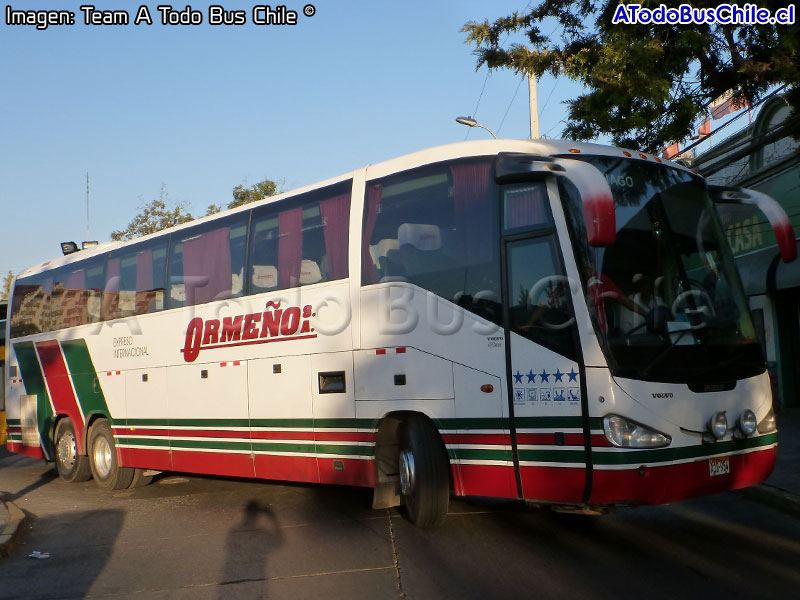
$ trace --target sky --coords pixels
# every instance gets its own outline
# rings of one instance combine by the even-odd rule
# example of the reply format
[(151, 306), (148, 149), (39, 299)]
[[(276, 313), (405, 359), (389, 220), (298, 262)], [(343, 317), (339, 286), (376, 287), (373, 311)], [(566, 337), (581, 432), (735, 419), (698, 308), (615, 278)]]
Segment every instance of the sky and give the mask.
[[(13, 9), (73, 10), (76, 24), (46, 28), (7, 25), (5, 13), (0, 17), (0, 275), (60, 256), (60, 241), (108, 240), (112, 230), (124, 228), (143, 204), (158, 197), (163, 184), (170, 200), (188, 203), (196, 217), (209, 205), (227, 203), (236, 184), (251, 185), (266, 178), (281, 181), (284, 191), (311, 184), (363, 166), (433, 146), (490, 135), (455, 123), (456, 116), (471, 115), (502, 137), (529, 137), (528, 84), (510, 71), (476, 70), (476, 59), (461, 30), (466, 21), (506, 16), (527, 6), (523, 0), (468, 0), (381, 2), (346, 0), (311, 0), (317, 12), (310, 18), (301, 14), (306, 2), (286, 3), (287, 9), (299, 12), (295, 26), (251, 25), (251, 9), (260, 3), (222, 0), (224, 9), (247, 11), (247, 26), (209, 26), (206, 3), (190, 5), (203, 16), (203, 25), (162, 25), (157, 2), (147, 3), (154, 25), (84, 25), (79, 1), (9, 2)], [(581, 92), (578, 84), (545, 76), (538, 84), (541, 132), (559, 138), (565, 114), (564, 100)], [(96, 9), (127, 9), (133, 21), (139, 2), (94, 2)], [(87, 238), (86, 175), (90, 180), (89, 234)]]
[[(171, 201), (187, 203), (195, 216), (203, 215), (208, 204), (226, 205), (235, 186), (253, 184), (266, 178), (280, 182), (284, 191), (304, 186), (371, 164), (433, 146), (489, 136), (487, 132), (455, 123), (455, 117), (469, 114), (504, 138), (526, 138), (530, 134), (527, 83), (511, 71), (476, 70), (476, 58), (461, 29), (467, 21), (500, 18), (530, 5), (522, 0), (406, 0), (402, 2), (372, 2), (353, 0), (287, 0), (286, 8), (299, 12), (296, 26), (252, 25), (251, 12), (257, 2), (222, 0), (222, 8), (247, 12), (246, 26), (209, 26), (207, 3), (190, 5), (203, 16), (203, 25), (162, 25), (157, 2), (146, 4), (154, 24), (133, 25), (139, 2), (95, 2), (96, 9), (126, 9), (132, 18), (128, 26), (84, 25), (80, 1), (11, 2), (12, 9), (73, 10), (76, 24), (46, 28), (7, 25), (5, 11), (0, 21), (0, 276), (57, 257), (60, 241), (108, 240), (112, 230), (124, 228), (143, 204), (158, 198), (163, 185)], [(559, 138), (567, 111), (564, 101), (582, 93), (578, 83), (545, 75), (538, 83), (540, 130), (544, 136)], [(306, 2), (313, 2), (314, 15), (302, 15)], [(87, 172), (90, 180), (90, 207), (87, 221)], [(186, 9), (184, 3), (173, 5), (177, 12)]]

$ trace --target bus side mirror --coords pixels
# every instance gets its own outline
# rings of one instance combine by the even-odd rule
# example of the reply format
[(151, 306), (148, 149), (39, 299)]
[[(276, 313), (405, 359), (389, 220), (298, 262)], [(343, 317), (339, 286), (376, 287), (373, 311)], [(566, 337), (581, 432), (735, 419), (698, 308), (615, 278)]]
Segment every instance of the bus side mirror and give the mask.
[(756, 206), (767, 218), (774, 232), (781, 257), (784, 262), (791, 262), (797, 258), (797, 245), (793, 228), (787, 214), (781, 205), (773, 198), (763, 193), (746, 188), (722, 186), (709, 186), (709, 192), (713, 201), (717, 204), (750, 205)]
[(582, 201), (588, 241), (589, 245), (593, 247), (608, 247), (614, 244), (616, 239), (616, 229), (615, 208), (612, 192), (604, 175), (594, 166), (586, 162), (573, 159), (558, 158), (553, 161), (564, 168), (563, 174), (578, 190)]

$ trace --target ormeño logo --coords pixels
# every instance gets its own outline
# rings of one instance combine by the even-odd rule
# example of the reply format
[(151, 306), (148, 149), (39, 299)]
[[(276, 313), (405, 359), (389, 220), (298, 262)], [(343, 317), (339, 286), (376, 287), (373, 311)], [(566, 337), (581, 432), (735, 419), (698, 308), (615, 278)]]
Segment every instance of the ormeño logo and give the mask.
[(306, 305), (301, 308), (297, 306), (281, 309), (281, 303), (269, 301), (266, 305), (267, 311), (208, 320), (198, 317), (191, 319), (187, 327), (184, 346), (181, 350), (186, 362), (193, 362), (202, 350), (293, 340), (317, 338), (317, 334), (311, 326), (309, 320), (316, 315), (311, 305)]

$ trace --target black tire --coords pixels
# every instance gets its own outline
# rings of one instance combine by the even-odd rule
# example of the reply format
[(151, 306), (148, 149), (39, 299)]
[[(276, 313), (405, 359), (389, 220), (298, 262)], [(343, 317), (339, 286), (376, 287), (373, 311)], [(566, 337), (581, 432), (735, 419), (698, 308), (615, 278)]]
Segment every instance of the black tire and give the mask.
[(153, 479), (153, 475), (149, 475), (145, 476), (144, 473), (147, 471), (144, 469), (134, 468), (134, 473), (129, 487), (132, 488), (143, 487), (150, 484)]
[(70, 483), (86, 481), (92, 477), (88, 456), (78, 454), (76, 437), (73, 425), (69, 418), (63, 418), (57, 424), (54, 437), (56, 470), (63, 480)]
[(403, 428), (399, 460), (401, 495), (409, 520), (418, 527), (423, 528), (435, 527), (441, 524), (446, 516), (449, 502), (449, 463), (444, 446), (437, 432), (427, 420), (419, 416), (411, 416), (406, 421)]
[(89, 456), (92, 474), (98, 486), (108, 490), (116, 490), (128, 488), (133, 480), (134, 469), (127, 467), (119, 467), (113, 434), (107, 420), (102, 419), (95, 422), (92, 426), (89, 433)]

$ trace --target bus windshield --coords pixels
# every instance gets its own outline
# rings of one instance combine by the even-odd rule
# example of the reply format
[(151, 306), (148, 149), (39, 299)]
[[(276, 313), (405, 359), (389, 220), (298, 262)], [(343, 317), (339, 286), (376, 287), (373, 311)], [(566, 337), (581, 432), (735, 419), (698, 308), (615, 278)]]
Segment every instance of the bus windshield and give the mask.
[(741, 283), (715, 210), (702, 180), (684, 171), (643, 161), (611, 157), (587, 157), (606, 177), (614, 197), (617, 230), (615, 243), (607, 248), (591, 248), (586, 241), (580, 199), (569, 183), (562, 184), (566, 212), (571, 223), (573, 245), (592, 322), (613, 375), (659, 382), (712, 383), (728, 382), (763, 373), (763, 360)]

